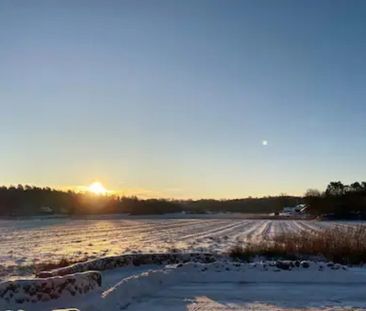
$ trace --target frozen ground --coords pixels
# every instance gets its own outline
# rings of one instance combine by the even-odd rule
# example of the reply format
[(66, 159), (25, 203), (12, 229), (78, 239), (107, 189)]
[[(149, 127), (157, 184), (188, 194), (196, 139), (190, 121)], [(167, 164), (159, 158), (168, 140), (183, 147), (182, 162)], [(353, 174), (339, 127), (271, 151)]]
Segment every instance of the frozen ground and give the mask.
[(115, 311), (120, 310), (139, 311), (146, 310), (155, 311), (159, 310), (172, 311), (208, 311), (253, 310), (263, 311), (278, 310), (284, 311), (295, 310), (334, 310), (366, 310), (366, 279), (366, 269), (361, 268), (341, 269), (334, 270), (323, 263), (310, 263), (308, 268), (300, 267), (290, 270), (280, 270), (268, 263), (244, 264), (219, 262), (211, 264), (188, 264), (181, 266), (153, 266), (122, 268), (102, 272), (102, 287), (85, 295), (73, 297), (67, 296), (54, 301), (34, 303), (19, 306), (12, 304), (5, 305), (0, 299), (0, 310), (9, 308), (14, 310), (41, 311), (75, 307), (83, 311)]
[[(130, 307), (131, 311), (143, 310), (188, 311), (214, 311), (245, 310), (268, 311), (284, 310), (288, 311), (293, 310), (305, 310), (309, 311), (318, 310), (338, 311), (345, 310), (366, 310), (361, 306), (365, 304), (364, 293), (366, 285), (356, 287), (345, 284), (327, 285), (309, 284), (295, 283), (291, 284), (275, 283), (239, 283), (227, 282), (225, 283), (207, 284), (191, 283), (175, 286), (164, 290), (151, 297), (143, 299)], [(352, 301), (344, 301), (345, 296), (351, 296)], [(349, 291), (353, 291), (352, 295)]]
[[(366, 310), (366, 268), (354, 268), (333, 270), (325, 265), (321, 270), (318, 263), (313, 263), (309, 269), (296, 268), (291, 271), (280, 270), (260, 263), (256, 265), (244, 264), (239, 266), (235, 264), (222, 262), (213, 264), (188, 264), (181, 268), (158, 266), (125, 267), (102, 272), (102, 286), (84, 295), (63, 297), (56, 300), (25, 305), (18, 305), (0, 300), (0, 309), (39, 311), (76, 307), (83, 311), (124, 310), (206, 311), (253, 310), (307, 311), (324, 310), (330, 311), (359, 310)], [(53, 261), (65, 257), (69, 258), (96, 257), (111, 255), (117, 255), (128, 252), (164, 252), (174, 248), (190, 251), (207, 251), (220, 253), (239, 242), (269, 240), (277, 234), (317, 230), (334, 226), (354, 226), (356, 223), (338, 222), (323, 222), (299, 220), (265, 220), (220, 218), (216, 219), (141, 219), (109, 219), (101, 217), (96, 219), (46, 219), (36, 220), (0, 221), (0, 256), (2, 280), (12, 279), (31, 274), (31, 266), (38, 261)]]
[(5, 280), (30, 275), (33, 263), (48, 261), (56, 261), (64, 257), (77, 259), (85, 257), (92, 258), (103, 256), (118, 255), (128, 252), (163, 252), (173, 249), (197, 251), (223, 252), (238, 242), (259, 241), (263, 239), (269, 239), (278, 233), (289, 233), (303, 231), (319, 230), (324, 227), (337, 226), (353, 226), (353, 223), (320, 222), (314, 221), (272, 220), (236, 219), (154, 219), (107, 219), (102, 217), (99, 219), (68, 219), (8, 220), (0, 220), (0, 279)]

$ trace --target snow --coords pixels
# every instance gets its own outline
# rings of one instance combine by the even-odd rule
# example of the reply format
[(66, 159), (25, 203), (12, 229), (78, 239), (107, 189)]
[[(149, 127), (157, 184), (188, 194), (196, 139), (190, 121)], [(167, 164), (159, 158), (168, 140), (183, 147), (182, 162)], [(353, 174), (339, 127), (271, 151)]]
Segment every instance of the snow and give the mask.
[[(65, 258), (76, 260), (86, 257), (93, 259), (105, 256), (116, 256), (127, 253), (154, 252), (166, 252), (175, 249), (192, 252), (199, 251), (222, 253), (239, 242), (243, 243), (251, 241), (259, 242), (270, 239), (277, 234), (317, 230), (334, 226), (351, 226), (355, 223), (339, 222), (324, 222), (300, 220), (280, 220), (228, 219), (238, 215), (224, 214), (213, 220), (214, 215), (204, 215), (211, 218), (198, 218), (171, 219), (157, 218), (143, 219), (142, 216), (112, 218), (96, 216), (85, 219), (55, 218), (24, 220), (0, 220), (0, 280), (9, 280), (32, 276), (34, 263), (56, 261)], [(187, 218), (193, 215), (182, 215)]]
[[(191, 289), (195, 289), (197, 284), (203, 288), (207, 286), (212, 288), (224, 284), (230, 283), (232, 287), (255, 283), (272, 284), (280, 283), (283, 288), (294, 286), (292, 284), (301, 282), (302, 286), (308, 285), (309, 289), (313, 285), (321, 287), (330, 283), (335, 284), (346, 284), (350, 286), (357, 284), (366, 285), (365, 280), (363, 275), (355, 273), (342, 269), (335, 270), (322, 263), (322, 271), (319, 270), (320, 265), (312, 262), (308, 268), (299, 267), (289, 271), (279, 270), (276, 265), (271, 263), (245, 264), (239, 265), (231, 263), (222, 263), (218, 262), (211, 264), (186, 264), (179, 268), (173, 267), (167, 267), (163, 269), (148, 272), (125, 279), (102, 295), (108, 305), (108, 308), (124, 308), (140, 298), (148, 296), (153, 296), (157, 292), (157, 288), (164, 289), (169, 287), (177, 288), (179, 293), (179, 286), (185, 286)], [(299, 295), (303, 300), (307, 296)], [(188, 298), (192, 293), (184, 295)], [(281, 295), (286, 297), (287, 293)]]
[[(94, 216), (86, 219), (52, 218), (25, 220), (0, 220), (0, 277), (3, 281), (0, 285), (0, 310), (14, 310), (41, 311), (70, 308), (77, 308), (83, 311), (118, 310), (122, 307), (128, 310), (162, 310), (166, 311), (195, 310), (309, 310), (366, 310), (366, 267), (346, 268), (342, 266), (317, 262), (294, 263), (290, 262), (258, 262), (250, 264), (241, 264), (228, 261), (225, 257), (216, 256), (221, 260), (214, 263), (197, 259), (195, 263), (176, 264), (172, 248), (183, 251), (178, 262), (187, 262), (187, 252), (208, 252), (221, 255), (234, 244), (269, 240), (279, 234), (316, 231), (337, 226), (354, 226), (355, 222), (324, 222), (301, 220), (231, 219), (229, 214), (219, 218), (192, 218), (186, 214), (183, 219), (173, 217), (165, 218), (121, 217), (117, 218), (99, 217)], [(32, 271), (34, 263), (59, 260), (63, 258), (76, 259), (87, 256), (92, 259), (86, 263), (76, 264), (67, 268), (55, 270), (44, 279), (35, 279)], [(77, 288), (68, 288), (65, 279), (76, 279)], [(28, 285), (35, 287), (39, 297), (28, 291)], [(47, 297), (49, 288), (61, 294)], [(97, 279), (94, 275), (101, 275), (101, 286)], [(89, 272), (96, 269), (100, 272)], [(28, 302), (37, 299), (36, 303)], [(159, 252), (166, 254), (152, 254)]]
[(73, 307), (84, 311), (119, 310), (162, 310), (169, 311), (192, 310), (290, 310), (299, 310), (303, 308), (310, 310), (347, 310), (344, 308), (358, 308), (366, 311), (366, 297), (364, 293), (366, 289), (366, 268), (353, 269), (331, 264), (315, 262), (308, 262), (302, 265), (292, 261), (291, 270), (278, 269), (279, 262), (261, 262), (246, 264), (227, 261), (220, 261), (211, 264), (189, 263), (176, 265), (123, 268), (102, 272), (102, 287), (88, 294), (70, 298), (64, 297), (54, 301), (20, 305), (8, 304), (3, 307), (10, 308), (22, 308), (29, 311), (38, 310), (48, 310)]
[(88, 271), (81, 273), (77, 273), (63, 277), (55, 277), (39, 279), (8, 281), (0, 283), (0, 298), (2, 302), (8, 304), (8, 303), (21, 304), (29, 302), (34, 303), (45, 301), (54, 300), (61, 297), (63, 298), (80, 294), (84, 294), (93, 290), (97, 287), (101, 286), (101, 282), (102, 278), (100, 273), (95, 271)]
[(330, 286), (326, 286), (315, 284), (305, 284), (297, 283), (290, 286), (288, 284), (276, 283), (268, 283), (264, 284), (260, 283), (222, 283), (212, 284), (186, 283), (186, 284), (169, 287), (150, 297), (141, 299), (139, 302), (130, 306), (129, 311), (139, 311), (143, 310), (156, 311), (160, 310), (169, 311), (205, 311), (244, 310), (267, 311), (293, 311), (297, 310), (308, 311), (320, 311), (318, 310), (337, 311), (345, 310), (349, 311), (364, 310), (365, 301), (364, 296), (365, 287), (350, 288), (348, 285), (340, 284)]
[(146, 254), (128, 254), (117, 256), (104, 257), (84, 262), (74, 264), (69, 266), (56, 269), (49, 271), (39, 272), (36, 276), (43, 278), (45, 277), (60, 276), (94, 270), (99, 271), (109, 270), (112, 269), (129, 266), (136, 266), (154, 264), (164, 265), (169, 264), (191, 262), (195, 262), (206, 263), (215, 262), (217, 259), (215, 255), (208, 253), (150, 253)]

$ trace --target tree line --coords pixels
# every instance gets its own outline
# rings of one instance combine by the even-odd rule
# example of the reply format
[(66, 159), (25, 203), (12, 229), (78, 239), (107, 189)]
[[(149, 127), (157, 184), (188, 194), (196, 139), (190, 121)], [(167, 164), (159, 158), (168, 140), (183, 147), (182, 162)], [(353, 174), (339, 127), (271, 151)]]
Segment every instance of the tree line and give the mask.
[(82, 193), (71, 191), (63, 191), (52, 189), (48, 187), (38, 187), (26, 185), (10, 186), (0, 186), (0, 217), (25, 216), (41, 215), (50, 213), (54, 214), (73, 215), (127, 213), (136, 215), (141, 214), (156, 214), (185, 212), (190, 213), (211, 213), (226, 212), (249, 213), (273, 213), (280, 212), (284, 207), (295, 206), (304, 202), (308, 207), (307, 212), (315, 217), (319, 216), (340, 219), (366, 219), (366, 182), (356, 182), (349, 185), (338, 182), (330, 182), (323, 193), (318, 190), (310, 189), (302, 197), (285, 195), (273, 196), (258, 198), (251, 198), (220, 200), (209, 199), (191, 200), (144, 199), (114, 195), (96, 195), (89, 193)]
[(194, 200), (141, 199), (134, 197), (127, 197), (115, 195), (96, 195), (89, 193), (80, 193), (72, 191), (63, 191), (52, 189), (48, 187), (38, 187), (26, 185), (17, 185), (19, 186), (0, 187), (0, 216), (4, 217), (19, 216), (27, 216), (40, 215), (49, 213), (70, 215), (127, 213), (136, 215), (139, 214), (152, 214), (175, 213), (183, 212), (190, 213), (203, 213), (232, 212), (255, 213), (265, 213), (278, 212), (285, 206), (292, 206), (303, 202), (301, 197), (283, 195), (270, 197), (223, 200), (206, 199)]
[(321, 192), (317, 190), (310, 189), (305, 193), (304, 200), (308, 206), (309, 212), (315, 216), (320, 216), (337, 219), (366, 219), (366, 182), (355, 182), (349, 185), (344, 184), (339, 181), (334, 182), (330, 182), (324, 192)]

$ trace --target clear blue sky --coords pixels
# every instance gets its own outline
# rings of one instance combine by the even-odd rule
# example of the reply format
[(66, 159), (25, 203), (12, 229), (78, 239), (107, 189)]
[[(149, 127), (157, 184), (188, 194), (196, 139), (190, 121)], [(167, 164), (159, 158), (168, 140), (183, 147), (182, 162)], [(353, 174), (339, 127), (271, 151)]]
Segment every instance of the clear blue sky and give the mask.
[(0, 184), (24, 183), (65, 188), (88, 184), (97, 179), (111, 189), (142, 196), (191, 198), (206, 197), (223, 198), (285, 193), (300, 194), (311, 187), (323, 189), (330, 180), (354, 181), (366, 179), (366, 1), (310, 1), (224, 1), (170, 1), (32, 1), (0, 0)]

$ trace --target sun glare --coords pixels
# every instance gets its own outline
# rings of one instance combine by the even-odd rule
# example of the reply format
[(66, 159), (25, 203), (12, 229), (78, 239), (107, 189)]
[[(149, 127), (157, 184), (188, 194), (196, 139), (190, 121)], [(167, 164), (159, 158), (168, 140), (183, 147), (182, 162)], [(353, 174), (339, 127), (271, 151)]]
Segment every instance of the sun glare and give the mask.
[(107, 189), (99, 182), (93, 182), (88, 188), (89, 192), (99, 195), (102, 195), (107, 193)]

